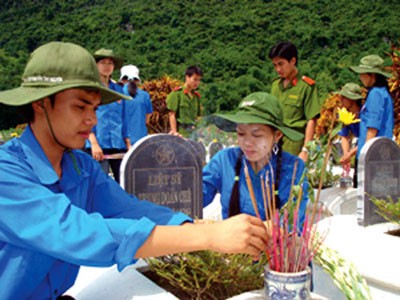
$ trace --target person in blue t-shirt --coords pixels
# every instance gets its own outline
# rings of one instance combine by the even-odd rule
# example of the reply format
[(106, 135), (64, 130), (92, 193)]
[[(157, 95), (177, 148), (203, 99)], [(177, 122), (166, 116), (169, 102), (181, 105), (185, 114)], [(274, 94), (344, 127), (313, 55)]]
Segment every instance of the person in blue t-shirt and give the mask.
[(375, 137), (386, 137), (392, 139), (393, 137), (394, 119), (394, 106), (392, 98), (389, 91), (387, 78), (391, 78), (391, 74), (385, 71), (384, 61), (379, 55), (369, 55), (362, 58), (359, 66), (350, 67), (351, 70), (359, 74), (361, 82), (368, 90), (365, 102), (360, 111), (360, 128), (356, 157), (358, 159), (362, 149), (367, 141)]
[[(124, 117), (125, 106), (126, 104), (124, 100), (119, 100), (112, 103), (99, 107), (96, 113), (98, 119), (98, 123), (93, 129), (86, 144), (86, 148), (90, 149), (93, 157), (101, 163), (104, 171), (108, 174), (111, 169), (114, 179), (119, 183), (120, 177), (119, 171), (122, 159), (121, 155), (127, 151), (129, 144), (129, 138), (127, 130), (127, 121)], [(122, 87), (112, 80), (111, 76), (114, 70), (121, 67), (123, 59), (114, 54), (113, 50), (105, 49), (100, 49), (95, 52), (94, 57), (96, 61), (102, 84), (111, 89), (120, 93), (123, 93)]]
[(97, 123), (96, 109), (102, 105), (127, 97), (109, 89), (101, 83), (95, 60), (87, 50), (73, 43), (51, 42), (40, 47), (32, 53), (25, 69), (21, 86), (17, 88), (0, 92), (0, 103), (20, 107), (29, 123), (21, 138), (15, 138), (0, 146), (0, 269), (1, 299), (68, 299), (63, 295), (75, 282), (80, 266), (107, 267), (116, 264), (120, 271), (140, 258), (208, 249), (226, 253), (247, 253), (256, 259), (266, 247), (268, 237), (265, 225), (257, 218), (243, 214), (218, 223), (206, 224), (193, 224), (193, 220), (185, 214), (137, 198), (127, 193), (111, 178), (103, 172), (98, 162), (81, 150), (93, 127)]
[[(279, 209), (285, 205), (288, 201), (291, 190), (293, 176), (295, 177), (295, 184), (299, 184), (305, 168), (305, 163), (300, 158), (282, 150), (280, 141), (284, 134), (290, 139), (297, 141), (303, 138), (302, 134), (285, 126), (282, 122), (282, 110), (277, 98), (265, 92), (258, 92), (249, 95), (240, 102), (238, 109), (234, 114), (217, 115), (216, 125), (227, 131), (236, 130), (239, 147), (226, 148), (218, 152), (203, 169), (203, 206), (209, 205), (213, 200), (216, 194), (220, 193), (223, 219), (240, 213), (244, 213), (255, 216), (258, 210), (260, 216), (263, 220), (267, 219), (264, 204), (263, 189), (261, 183), (268, 175), (271, 192), (273, 182), (277, 190), (275, 207)], [(303, 224), (308, 198), (306, 177), (304, 178), (304, 191), (299, 208), (299, 224)], [(247, 167), (251, 180), (257, 205), (257, 210), (253, 206), (245, 174), (245, 167)], [(297, 163), (297, 172), (293, 175), (295, 169)]]
[(133, 65), (126, 65), (121, 68), (120, 84), (121, 82), (123, 85), (123, 93), (132, 97), (132, 101), (126, 101), (125, 106), (125, 115), (124, 117), (127, 121), (127, 129), (130, 143), (129, 147), (148, 134), (147, 126), (150, 122), (151, 115), (153, 111), (153, 108), (149, 93), (138, 87), (139, 82), (140, 84), (139, 69)]
[[(343, 154), (340, 159), (340, 163), (342, 164), (345, 176), (349, 176), (348, 174), (350, 171), (350, 161), (352, 157), (356, 155), (357, 147), (352, 147), (352, 142), (351, 138), (359, 138), (359, 123), (357, 122), (343, 127), (339, 133), (339, 136), (341, 136), (341, 143)], [(343, 87), (337, 94), (340, 96), (341, 106), (354, 115), (356, 119), (358, 119), (360, 110), (362, 105), (362, 101), (363, 97), (361, 87), (354, 83), (346, 83)], [(354, 172), (353, 179), (353, 187), (357, 188), (357, 172)], [(355, 163), (357, 166), (357, 159)]]

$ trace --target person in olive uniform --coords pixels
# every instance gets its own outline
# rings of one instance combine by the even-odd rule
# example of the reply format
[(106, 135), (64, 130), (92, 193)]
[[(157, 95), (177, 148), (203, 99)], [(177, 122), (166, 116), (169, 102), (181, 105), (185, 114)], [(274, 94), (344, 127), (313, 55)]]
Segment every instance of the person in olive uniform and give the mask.
[(203, 74), (201, 69), (197, 66), (191, 66), (186, 69), (185, 76), (185, 83), (183, 87), (178, 87), (167, 96), (167, 107), (169, 111), (170, 133), (174, 134), (178, 132), (185, 137), (189, 137), (195, 128), (196, 122), (201, 115), (200, 102), (200, 94), (196, 91), (201, 81)]
[(281, 42), (272, 47), (269, 53), (269, 56), (279, 77), (272, 82), (271, 94), (278, 98), (283, 107), (283, 119), (284, 125), (297, 131), (304, 134), (304, 139), (299, 141), (293, 141), (284, 136), (283, 141), (283, 150), (299, 157), (305, 161), (307, 160), (308, 152), (306, 147), (307, 143), (313, 139), (316, 125), (316, 120), (320, 112), (321, 102), (317, 95), (317, 91), (314, 80), (306, 76), (302, 76), (297, 68), (298, 56), (298, 52), (296, 46), (290, 42)]

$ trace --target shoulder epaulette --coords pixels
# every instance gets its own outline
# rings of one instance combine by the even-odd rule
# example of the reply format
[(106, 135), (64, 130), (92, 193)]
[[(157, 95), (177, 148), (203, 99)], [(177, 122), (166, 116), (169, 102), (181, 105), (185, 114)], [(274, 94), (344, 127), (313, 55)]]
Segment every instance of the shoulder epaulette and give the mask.
[(311, 78), (307, 76), (302, 76), (302, 80), (307, 83), (307, 84), (311, 86), (315, 85), (315, 80), (314, 80)]
[(174, 88), (173, 87), (173, 91), (177, 91), (182, 89), (182, 86), (178, 86)]
[(194, 91), (194, 94), (199, 98), (201, 98), (201, 96), (199, 92), (198, 91)]
[(278, 76), (279, 77), (276, 77), (272, 80), (273, 82), (277, 80), (280, 80), (282, 78)]

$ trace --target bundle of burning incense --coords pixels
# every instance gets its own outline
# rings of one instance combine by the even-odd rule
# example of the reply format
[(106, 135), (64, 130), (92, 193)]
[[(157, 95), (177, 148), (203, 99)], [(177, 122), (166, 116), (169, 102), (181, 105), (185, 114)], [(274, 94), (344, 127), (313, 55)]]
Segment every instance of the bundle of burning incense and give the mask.
[[(303, 185), (299, 191), (297, 197), (294, 196), (293, 187), (295, 183), (297, 168), (297, 161), (293, 169), (292, 181), (292, 185), (288, 202), (281, 208), (276, 207), (275, 196), (275, 185), (272, 164), (266, 173), (265, 178), (260, 178), (262, 190), (263, 202), (267, 229), (270, 236), (269, 242), (267, 246), (266, 253), (269, 260), (269, 266), (272, 270), (280, 272), (298, 272), (306, 269), (324, 240), (325, 236), (319, 235), (316, 230), (315, 224), (320, 218), (323, 207), (318, 207), (318, 201), (313, 202), (312, 212), (311, 216), (306, 215), (304, 219), (304, 223), (300, 224), (299, 208), (303, 193)], [(255, 197), (251, 180), (246, 162), (244, 168), (246, 180), (254, 210), (257, 217), (261, 218)]]

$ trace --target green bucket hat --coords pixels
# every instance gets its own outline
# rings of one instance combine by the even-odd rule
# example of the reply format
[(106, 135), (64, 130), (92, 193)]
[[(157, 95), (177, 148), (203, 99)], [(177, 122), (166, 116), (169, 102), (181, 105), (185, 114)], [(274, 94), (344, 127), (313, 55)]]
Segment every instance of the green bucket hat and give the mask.
[(376, 55), (369, 55), (362, 58), (361, 58), (359, 66), (351, 66), (350, 69), (355, 72), (359, 74), (369, 73), (373, 73), (380, 74), (386, 77), (390, 78), (391, 74), (390, 73), (385, 71), (384, 61), (380, 56)]
[(344, 85), (340, 91), (336, 93), (347, 98), (351, 100), (359, 100), (364, 98), (361, 93), (362, 93), (361, 87), (357, 84), (353, 83), (348, 83)]
[(93, 55), (97, 63), (100, 60), (105, 58), (109, 58), (113, 60), (115, 65), (114, 66), (115, 69), (119, 69), (122, 67), (124, 60), (124, 59), (114, 54), (113, 50), (109, 49), (104, 49), (104, 48), (97, 50)]
[(31, 55), (25, 69), (22, 79), (23, 81), (20, 87), (5, 91), (0, 92), (0, 102), (7, 105), (18, 106), (30, 103), (39, 100), (67, 89), (76, 88), (88, 88), (97, 90), (100, 92), (103, 104), (111, 102), (122, 98), (129, 99), (125, 95), (115, 92), (103, 86), (100, 80), (97, 66), (91, 54), (85, 49), (75, 44), (59, 42), (51, 42), (36, 49)]
[(269, 125), (279, 130), (288, 138), (294, 141), (299, 141), (305, 136), (299, 132), (287, 127), (283, 123), (283, 115), (281, 106), (278, 100), (273, 96), (265, 92), (256, 92), (245, 97), (240, 103), (237, 110), (234, 114), (216, 114), (216, 122), (218, 127), (218, 117), (228, 121), (228, 123), (224, 122), (224, 131), (234, 131), (236, 124), (262, 124)]

